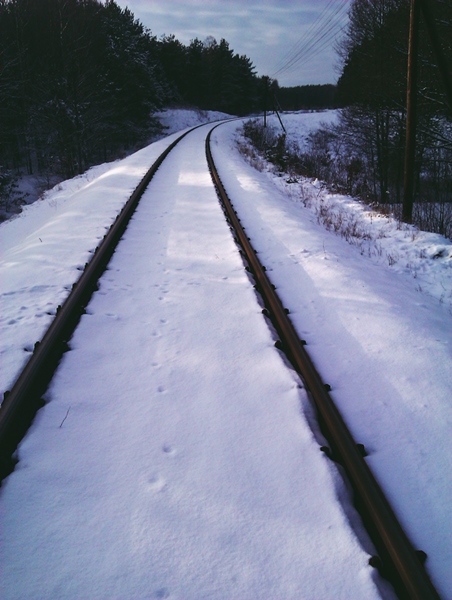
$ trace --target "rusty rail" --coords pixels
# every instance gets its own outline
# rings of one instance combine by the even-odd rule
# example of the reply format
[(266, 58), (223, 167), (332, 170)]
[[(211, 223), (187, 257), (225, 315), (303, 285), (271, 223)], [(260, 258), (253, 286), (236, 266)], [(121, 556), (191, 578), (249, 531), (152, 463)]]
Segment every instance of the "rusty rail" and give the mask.
[(0, 411), (0, 483), (15, 467), (14, 451), (28, 429), (36, 413), (45, 403), (42, 398), (67, 347), (67, 343), (76, 327), (84, 310), (97, 286), (97, 282), (105, 270), (145, 190), (163, 161), (175, 146), (188, 134), (202, 125), (198, 125), (187, 131), (170, 144), (149, 169), (132, 194), (102, 240), (63, 304), (58, 309), (55, 317), (40, 342), (36, 343), (33, 353), (12, 387), (11, 391), (5, 392)]
[(213, 180), (228, 220), (242, 249), (259, 291), (280, 338), (280, 345), (305, 384), (316, 406), (324, 433), (331, 446), (332, 456), (344, 467), (355, 494), (355, 502), (370, 536), (378, 551), (380, 557), (373, 557), (371, 564), (379, 567), (380, 573), (392, 583), (399, 597), (415, 600), (438, 600), (439, 596), (428, 576), (422, 563), (423, 552), (415, 552), (384, 494), (368, 466), (363, 456), (362, 446), (356, 444), (334, 402), (307, 352), (263, 267), (260, 262), (244, 230), (222, 183), (214, 163), (210, 146), (211, 133), (218, 125), (209, 132), (206, 141), (206, 156)]

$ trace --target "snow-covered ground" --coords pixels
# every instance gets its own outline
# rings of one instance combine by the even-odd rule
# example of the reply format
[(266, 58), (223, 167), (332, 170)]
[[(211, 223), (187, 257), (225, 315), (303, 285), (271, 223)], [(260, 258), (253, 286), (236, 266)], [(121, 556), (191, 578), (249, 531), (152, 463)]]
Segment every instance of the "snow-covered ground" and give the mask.
[[(304, 111), (296, 112), (288, 112), (281, 115), (284, 126), (286, 130), (287, 138), (287, 142), (289, 146), (295, 146), (304, 152), (307, 148), (306, 140), (309, 134), (324, 125), (333, 124), (337, 122), (338, 118), (338, 111), (334, 110), (323, 110), (325, 111), (308, 112)], [(267, 120), (270, 127), (274, 127), (275, 131), (282, 132), (279, 121), (275, 115), (269, 115)]]
[[(5, 482), (0, 495), (2, 522), (2, 597), (9, 598), (306, 598), (392, 598), (390, 591), (367, 564), (370, 549), (336, 469), (319, 450), (320, 438), (306, 394), (275, 348), (217, 202), (203, 159), (204, 130), (197, 130), (175, 154), (178, 162), (159, 170), (85, 315), (47, 395), (48, 401), (20, 447), (18, 468)], [(452, 556), (450, 495), (451, 355), (451, 244), (441, 237), (399, 229), (390, 221), (381, 220), (350, 199), (330, 196), (318, 182), (287, 183), (282, 176), (253, 170), (236, 150), (237, 123), (217, 128), (212, 147), (225, 184), (248, 232), (309, 350), (358, 442), (366, 444), (369, 464), (387, 492), (415, 545), (429, 554), (428, 569), (443, 598), (452, 598), (450, 562)], [(86, 175), (60, 185), (16, 218), (0, 225), (2, 305), (0, 339), (2, 390), (8, 389), (95, 246), (153, 160), (176, 136), (172, 135), (121, 161), (90, 170)], [(359, 215), (384, 247), (381, 253), (364, 250), (318, 224), (319, 204), (323, 202), (346, 214)], [(305, 133), (318, 122), (318, 114), (290, 116)], [(180, 116), (168, 114), (173, 125)], [(398, 261), (385, 258), (392, 252)]]
[[(301, 177), (297, 178), (282, 175), (272, 165), (267, 164), (265, 169), (268, 176), (277, 187), (295, 203), (301, 203), (315, 215), (317, 221), (356, 247), (361, 254), (370, 258), (372, 262), (390, 267), (391, 271), (408, 275), (409, 279), (415, 279), (415, 286), (418, 291), (434, 297), (450, 311), (452, 310), (452, 243), (442, 235), (421, 231), (417, 227), (400, 222), (394, 216), (378, 213), (365, 204), (347, 196), (330, 192), (322, 182)], [(328, 110), (315, 113), (288, 113), (282, 115), (284, 125), (287, 131), (287, 139), (289, 146), (293, 144), (302, 151), (306, 151), (306, 140), (308, 135), (318, 127), (336, 122), (338, 111)], [(280, 127), (276, 116), (269, 116), (268, 123), (276, 132)], [(242, 145), (246, 142), (237, 134)]]
[[(450, 434), (452, 422), (451, 398), (452, 380), (452, 243), (439, 235), (421, 232), (410, 226), (401, 226), (391, 219), (379, 217), (351, 198), (331, 194), (317, 181), (302, 181), (297, 184), (289, 183), (271, 168), (261, 173), (251, 170), (243, 157), (233, 152), (236, 125), (228, 124), (217, 130), (215, 151), (221, 177), (261, 260), (267, 269), (302, 338), (308, 340), (307, 348), (323, 377), (332, 387), (332, 394), (357, 442), (364, 444), (369, 454), (367, 460), (382, 485), (415, 546), (426, 551), (430, 558), (428, 566), (443, 597), (452, 599), (452, 540), (443, 533), (452, 527), (451, 492), (452, 444)], [(357, 228), (368, 231), (368, 238), (348, 236), (325, 229), (319, 218), (323, 205), (330, 205), (332, 211), (341, 211), (344, 224), (357, 218)], [(382, 248), (381, 252), (371, 251), (376, 244)]]
[(82, 175), (60, 183), (42, 195), (38, 201), (23, 208), (22, 212), (0, 225), (0, 276), (1, 296), (0, 331), (0, 353), (1, 359), (0, 386), (1, 398), (4, 391), (9, 389), (28, 358), (27, 354), (40, 339), (48, 326), (57, 307), (63, 301), (72, 285), (78, 278), (83, 267), (130, 195), (151, 165), (165, 148), (178, 137), (179, 131), (202, 123), (215, 121), (228, 115), (211, 111), (167, 110), (157, 114), (168, 135), (163, 139), (122, 160), (95, 166)]
[(229, 117), (230, 116), (222, 112), (214, 111), (183, 109), (167, 109), (158, 112), (154, 115), (159, 121), (163, 128), (166, 135), (182, 130), (189, 127), (193, 127), (201, 123), (206, 123), (218, 121)]
[[(161, 131), (155, 130), (151, 132), (148, 138), (148, 143), (156, 142), (160, 139), (185, 128), (195, 126), (201, 123), (206, 123), (229, 117), (229, 115), (216, 111), (211, 111), (191, 109), (164, 109), (153, 114), (162, 127)], [(23, 204), (25, 205), (34, 203), (38, 199), (45, 198), (49, 195), (48, 190), (55, 184), (64, 187), (66, 182), (60, 183), (61, 178), (55, 175), (51, 176), (42, 176), (38, 174), (24, 175), (19, 178), (17, 182), (18, 187), (17, 190), (23, 198)], [(8, 210), (4, 207), (0, 212), (0, 221), (13, 217), (23, 210), (23, 206), (13, 206)], [(99, 168), (108, 168), (108, 165), (103, 165), (90, 170), (91, 175), (97, 172), (99, 175)], [(80, 177), (74, 179), (79, 182), (85, 179), (85, 174)]]

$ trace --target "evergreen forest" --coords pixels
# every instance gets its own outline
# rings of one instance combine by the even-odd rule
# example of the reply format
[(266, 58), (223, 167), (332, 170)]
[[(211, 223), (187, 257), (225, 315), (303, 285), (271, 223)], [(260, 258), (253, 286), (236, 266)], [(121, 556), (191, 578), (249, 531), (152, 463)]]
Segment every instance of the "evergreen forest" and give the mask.
[(112, 0), (0, 0), (0, 199), (20, 202), (20, 194), (15, 189), (15, 181), (18, 175), (34, 174), (48, 179), (73, 177), (94, 164), (110, 160), (145, 143), (158, 125), (152, 115), (160, 108), (170, 106), (191, 106), (239, 115), (247, 114), (259, 105), (262, 94), (262, 81), (257, 77), (251, 59), (235, 54), (225, 39), (218, 42), (213, 38), (195, 39), (186, 47), (171, 35), (158, 39), (137, 20), (129, 9), (122, 9)]
[[(220, 111), (235, 115), (245, 115), (271, 107), (271, 91), (276, 93), (275, 106), (287, 110), (340, 107), (338, 125), (321, 129), (311, 136), (307, 152), (294, 157), (281, 138), (275, 155), (303, 174), (326, 181), (342, 191), (397, 213), (401, 205), (404, 188), (408, 31), (410, 18), (410, 0), (351, 0), (348, 25), (337, 45), (341, 71), (337, 85), (281, 87), (267, 76), (258, 77), (249, 57), (236, 54), (225, 39), (195, 39), (185, 46), (171, 34), (157, 38), (137, 20), (129, 9), (121, 9), (114, 0), (0, 0), (0, 208), (24, 201), (15, 185), (19, 176), (34, 174), (53, 183), (85, 171), (89, 166), (114, 159), (147, 143), (160, 126), (153, 114), (163, 107), (178, 106)], [(417, 122), (415, 168), (415, 202), (424, 204), (412, 218), (418, 226), (451, 235), (452, 177), (452, 108), (424, 20), (421, 14), (418, 59)], [(452, 0), (429, 0), (438, 40), (450, 74), (452, 70)]]
[(326, 84), (322, 85), (310, 85), (290, 87), (282, 87), (277, 90), (277, 101), (282, 111), (294, 111), (312, 109), (328, 109), (337, 108), (338, 104), (336, 97), (336, 86), (332, 84)]

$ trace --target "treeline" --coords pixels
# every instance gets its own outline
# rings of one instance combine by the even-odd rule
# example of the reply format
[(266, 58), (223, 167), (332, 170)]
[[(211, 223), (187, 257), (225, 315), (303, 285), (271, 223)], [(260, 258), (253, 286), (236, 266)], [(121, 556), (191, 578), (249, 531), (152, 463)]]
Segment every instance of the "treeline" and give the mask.
[(201, 109), (216, 110), (239, 116), (245, 115), (261, 107), (264, 90), (264, 78), (257, 77), (251, 60), (244, 55), (235, 54), (224, 38), (218, 43), (212, 36), (203, 41), (195, 39), (186, 47), (173, 36), (166, 36), (158, 42), (158, 58), (165, 75), (171, 83), (171, 101), (186, 103)]
[(0, 4), (0, 51), (2, 58), (0, 96), (0, 158), (2, 167), (33, 173), (57, 173), (68, 178), (75, 175), (94, 162), (110, 157), (120, 147), (135, 143), (150, 124), (151, 113), (161, 104), (168, 92), (166, 82), (158, 71), (155, 43), (129, 11), (123, 11), (113, 2), (102, 4), (94, 0), (8, 0)]
[(115, 157), (123, 150), (133, 148), (149, 138), (149, 133), (156, 124), (152, 116), (157, 109), (177, 103), (242, 115), (256, 108), (260, 100), (262, 84), (248, 58), (234, 53), (225, 40), (218, 42), (212, 38), (203, 42), (197, 39), (186, 47), (172, 36), (158, 39), (138, 21), (129, 9), (122, 9), (112, 0), (0, 0), (0, 202), (14, 195), (14, 177), (19, 174), (36, 174), (50, 178), (55, 175), (65, 178), (74, 176), (93, 164)]
[(310, 85), (291, 87), (282, 87), (277, 90), (276, 97), (281, 109), (285, 111), (294, 111), (308, 109), (328, 109), (337, 108), (338, 104), (336, 100), (336, 86), (331, 84), (324, 85)]
[[(377, 203), (389, 205), (390, 209), (399, 213), (403, 196), (403, 185), (406, 119), (407, 57), (410, 10), (410, 0), (353, 0), (350, 6), (349, 23), (339, 49), (343, 67), (337, 88), (337, 99), (344, 108), (340, 112), (340, 121), (336, 127), (322, 130), (312, 137), (310, 151), (305, 160), (313, 176), (332, 181), (348, 192)], [(420, 26), (415, 184), (415, 207), (414, 220), (418, 225), (442, 232), (451, 232), (450, 211), (446, 205), (452, 201), (452, 108), (448, 103), (425, 23), (421, 17)], [(436, 24), (437, 34), (450, 68), (452, 64), (452, 2), (448, 0), (431, 0), (430, 4)]]

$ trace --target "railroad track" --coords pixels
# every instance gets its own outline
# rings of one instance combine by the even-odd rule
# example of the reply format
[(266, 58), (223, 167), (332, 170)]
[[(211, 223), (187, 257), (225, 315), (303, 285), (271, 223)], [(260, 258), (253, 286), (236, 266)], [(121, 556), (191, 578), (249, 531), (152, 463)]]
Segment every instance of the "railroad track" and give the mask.
[(334, 460), (343, 465), (354, 490), (356, 498), (356, 505), (377, 548), (380, 556), (373, 559), (372, 564), (379, 568), (381, 574), (392, 582), (400, 597), (416, 599), (439, 598), (422, 565), (424, 557), (422, 551), (416, 552), (409, 541), (376, 480), (365, 462), (365, 448), (355, 442), (352, 436), (329, 394), (328, 385), (323, 382), (290, 320), (287, 309), (285, 309), (257, 256), (221, 181), (214, 163), (210, 147), (211, 129), (206, 140), (206, 155), (211, 173), (227, 218), (242, 250), (245, 259), (256, 281), (256, 289), (261, 295), (266, 306), (265, 313), (270, 318), (280, 337), (276, 343), (277, 347), (284, 351), (292, 364), (305, 383), (316, 406), (324, 433), (330, 444), (330, 448), (324, 448)]
[[(329, 443), (327, 451), (332, 458), (342, 464), (355, 491), (357, 507), (379, 553), (379, 558), (375, 557), (372, 562), (393, 584), (400, 598), (426, 599), (439, 597), (428, 578), (419, 555), (412, 547), (366, 463), (362, 447), (356, 444), (336, 408), (327, 388), (318, 374), (275, 291), (256, 255), (220, 180), (210, 151), (210, 137), (214, 127), (206, 138), (206, 153), (209, 166), (224, 211), (246, 263), (256, 282), (256, 289), (261, 295), (266, 307), (265, 311), (279, 335), (278, 346), (286, 355), (305, 383), (317, 408), (322, 426)], [(101, 243), (49, 328), (11, 390), (5, 397), (0, 412), (0, 434), (1, 478), (9, 474), (14, 467), (13, 453), (42, 403), (41, 399), (66, 348), (69, 340), (96, 286), (125, 230), (130, 219), (144, 191), (162, 162), (175, 146), (188, 134), (191, 130), (171, 144), (148, 171)]]
[(128, 200), (103, 239), (96, 249), (90, 262), (86, 264), (84, 270), (65, 301), (57, 310), (55, 317), (41, 341), (36, 343), (32, 355), (10, 391), (5, 392), (0, 411), (0, 482), (14, 469), (15, 463), (13, 456), (18, 444), (26, 433), (36, 413), (44, 404), (42, 397), (50, 382), (63, 354), (67, 349), (67, 343), (78, 323), (93, 293), (97, 288), (97, 282), (105, 270), (144, 192), (160, 166), (171, 151), (181, 141), (197, 126), (184, 133), (165, 149), (146, 173)]

